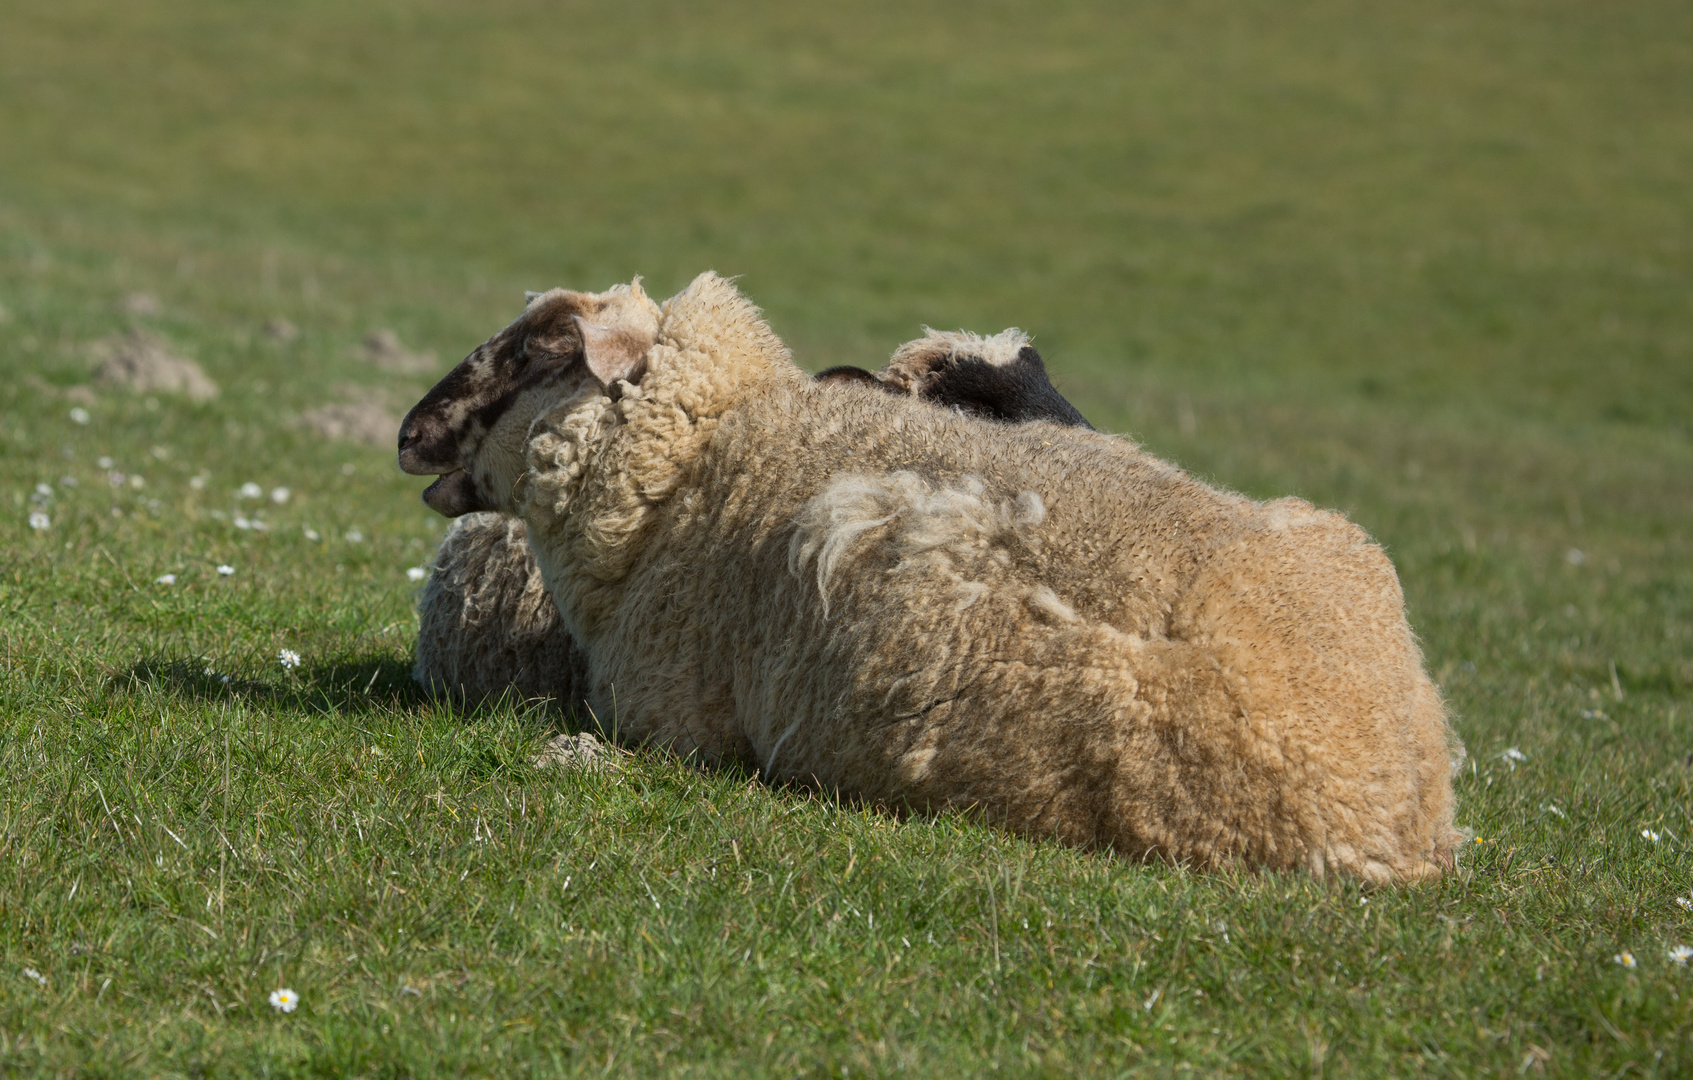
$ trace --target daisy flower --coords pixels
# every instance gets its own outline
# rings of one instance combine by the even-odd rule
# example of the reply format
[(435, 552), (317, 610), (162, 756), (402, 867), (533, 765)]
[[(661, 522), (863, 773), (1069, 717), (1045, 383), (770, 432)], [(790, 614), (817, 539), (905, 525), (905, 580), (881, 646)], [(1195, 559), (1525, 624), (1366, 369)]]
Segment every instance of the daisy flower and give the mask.
[(406, 573), (408, 580), (415, 583), (423, 581), (427, 575), (426, 568), (419, 566), (415, 566), (407, 569)]
[(238, 491), (239, 497), (249, 499), (258, 499), (263, 497), (263, 490), (257, 483), (249, 481), (243, 484)]
[(73, 423), (80, 425), (85, 425), (89, 424), (91, 420), (91, 416), (87, 409), (79, 406), (75, 406), (69, 412), (69, 417)]
[(35, 969), (27, 967), (22, 970), (23, 975), (36, 983), (39, 987), (45, 987), (47, 983), (47, 978)]
[(291, 496), (290, 488), (278, 486), (270, 491), (270, 499), (274, 504), (281, 505), (287, 503)]
[(290, 988), (281, 988), (272, 992), (269, 996), (269, 1002), (276, 1011), (284, 1013), (292, 1013), (298, 1006), (298, 994)]
[(51, 525), (51, 519), (47, 513), (38, 510), (31, 512), (28, 516), (28, 523), (31, 529), (37, 531), (47, 530)]
[(219, 564), (216, 568), (216, 572), (221, 576), (231, 576), (236, 572), (234, 567), (226, 564)]
[(1690, 958), (1693, 958), (1693, 947), (1683, 944), (1678, 944), (1669, 950), (1669, 957), (1677, 966), (1686, 966)]
[(1527, 756), (1518, 747), (1509, 747), (1499, 755), (1502, 759), (1513, 764), (1522, 762), (1527, 760)]
[(1631, 952), (1625, 950), (1613, 956), (1613, 963), (1617, 964), (1628, 969), (1633, 969), (1637, 967), (1637, 963), (1636, 959)]
[(300, 666), (301, 662), (301, 656), (295, 651), (287, 649), (281, 649), (278, 655), (278, 661), (284, 669), (291, 670)]
[(1654, 843), (1658, 842), (1661, 838), (1660, 834), (1656, 831), (1648, 828), (1641, 831), (1642, 838)]
[(169, 586), (173, 586), (177, 581), (177, 576), (173, 573), (168, 573), (155, 578), (155, 584)]

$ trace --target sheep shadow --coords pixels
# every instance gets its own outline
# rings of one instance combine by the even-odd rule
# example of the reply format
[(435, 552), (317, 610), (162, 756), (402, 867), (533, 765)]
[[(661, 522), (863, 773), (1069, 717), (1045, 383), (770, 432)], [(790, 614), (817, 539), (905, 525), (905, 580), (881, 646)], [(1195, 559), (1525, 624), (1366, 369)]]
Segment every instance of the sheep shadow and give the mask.
[(429, 705), (435, 700), (412, 680), (410, 664), (389, 655), (355, 655), (330, 663), (279, 671), (276, 678), (264, 679), (220, 671), (199, 657), (145, 657), (108, 679), (108, 688), (122, 692), (146, 688), (191, 700), (210, 702), (244, 702), (274, 708), (339, 714), (408, 711)]

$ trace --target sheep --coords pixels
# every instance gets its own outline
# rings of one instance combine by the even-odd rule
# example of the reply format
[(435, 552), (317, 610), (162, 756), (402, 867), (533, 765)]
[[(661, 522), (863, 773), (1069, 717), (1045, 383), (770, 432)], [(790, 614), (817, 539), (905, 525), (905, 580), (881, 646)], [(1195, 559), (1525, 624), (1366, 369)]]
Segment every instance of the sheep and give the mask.
[[(1452, 867), (1464, 835), (1453, 826), (1452, 773), (1457, 746), (1406, 619), (1398, 580), (1384, 552), (1346, 518), (1292, 497), (1260, 503), (1204, 485), (1125, 439), (1039, 421), (984, 432), (983, 421), (861, 387), (810, 384), (747, 299), (709, 272), (667, 303), (649, 348), (591, 325), (569, 302), (530, 311), (484, 346), (510, 361), (450, 375), (416, 406), (401, 432), (405, 471), (510, 478), (488, 488), (502, 511), (520, 515), (567, 630), (588, 652), (585, 698), (625, 742), (656, 744), (707, 762), (740, 762), (774, 781), (806, 782), (859, 801), (919, 812), (966, 807), (1016, 833), (1207, 868), (1235, 866), (1345, 874), (1376, 884), (1434, 878)], [(575, 388), (521, 398), (510, 391), (532, 377), (513, 342), (574, 327)], [(484, 427), (528, 432), (527, 444), (477, 436), (470, 414)]]
[[(576, 691), (585, 671), (586, 656), (566, 631), (541, 579), (521, 520), (482, 511), (457, 517), (435, 556), (435, 571), (419, 596), (419, 635), (412, 677), (423, 688), (471, 704), (510, 694), (524, 700), (549, 699), (567, 713), (588, 714)], [(830, 368), (814, 377), (825, 386), (853, 380), (894, 394), (909, 395), (1009, 422), (1038, 418), (1085, 425), (1086, 421), (1049, 383), (1042, 360), (1015, 327), (992, 337), (928, 331), (925, 337), (901, 346), (880, 373), (845, 367)], [(1001, 370), (1012, 372), (1012, 377), (993, 378)]]

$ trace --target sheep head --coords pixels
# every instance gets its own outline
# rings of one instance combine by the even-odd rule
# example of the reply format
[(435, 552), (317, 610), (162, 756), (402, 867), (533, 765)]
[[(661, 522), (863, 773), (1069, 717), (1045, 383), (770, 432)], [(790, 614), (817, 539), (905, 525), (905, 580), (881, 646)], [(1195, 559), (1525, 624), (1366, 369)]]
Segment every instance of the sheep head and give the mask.
[(929, 330), (924, 337), (901, 346), (882, 370), (874, 373), (850, 366), (830, 368), (815, 376), (823, 384), (862, 384), (900, 395), (909, 395), (974, 416), (1013, 423), (1041, 420), (1069, 426), (1092, 427), (1052, 385), (1042, 359), (1023, 333), (1013, 327), (989, 338), (963, 332), (946, 333)]
[(512, 488), (525, 469), (525, 447), (532, 422), (558, 403), (583, 394), (612, 392), (618, 383), (640, 381), (648, 351), (656, 340), (661, 310), (641, 289), (639, 281), (598, 294), (558, 289), (531, 295), (523, 314), (472, 352), (425, 395), (403, 420), (399, 435), (399, 466), (405, 473), (440, 477), (423, 492), (423, 502), (449, 518), (487, 509), (511, 514), (515, 509)]

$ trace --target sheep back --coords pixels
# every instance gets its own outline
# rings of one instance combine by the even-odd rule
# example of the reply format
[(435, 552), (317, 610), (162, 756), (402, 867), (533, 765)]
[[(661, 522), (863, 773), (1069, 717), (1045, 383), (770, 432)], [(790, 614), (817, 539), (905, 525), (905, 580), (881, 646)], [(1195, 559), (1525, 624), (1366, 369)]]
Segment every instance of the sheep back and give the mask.
[(477, 513), (455, 518), (435, 557), (435, 568), (418, 601), (420, 624), (413, 678), (428, 691), (472, 704), (512, 692), (524, 699), (550, 698), (565, 710), (575, 707), (585, 674), (585, 657), (565, 631), (553, 601), (542, 582), (522, 521), (492, 513)]

